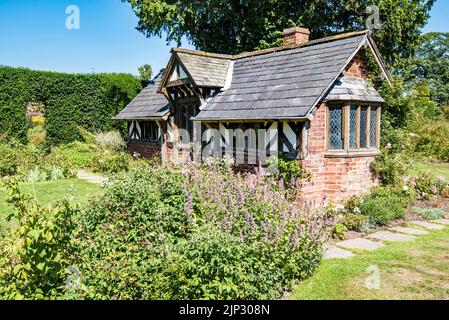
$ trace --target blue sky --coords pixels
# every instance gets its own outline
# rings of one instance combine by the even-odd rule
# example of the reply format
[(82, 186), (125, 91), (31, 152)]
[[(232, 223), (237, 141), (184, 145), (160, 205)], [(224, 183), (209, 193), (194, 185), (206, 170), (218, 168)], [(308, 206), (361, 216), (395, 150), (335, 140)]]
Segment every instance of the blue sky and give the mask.
[[(171, 46), (176, 44), (167, 45), (164, 40), (157, 37), (148, 39), (136, 30), (137, 20), (129, 5), (118, 0), (0, 0), (0, 65), (28, 67), (34, 69), (77, 73), (104, 72), (127, 72), (136, 74), (138, 67), (146, 63), (151, 63), (155, 72), (165, 66), (169, 58)], [(424, 32), (434, 31), (449, 32), (449, 24), (446, 17), (449, 12), (449, 0), (437, 0), (432, 12), (432, 17)], [(77, 5), (80, 10), (80, 30), (66, 30), (66, 23), (67, 16), (65, 12), (68, 5)], [(191, 47), (185, 40), (182, 47)]]

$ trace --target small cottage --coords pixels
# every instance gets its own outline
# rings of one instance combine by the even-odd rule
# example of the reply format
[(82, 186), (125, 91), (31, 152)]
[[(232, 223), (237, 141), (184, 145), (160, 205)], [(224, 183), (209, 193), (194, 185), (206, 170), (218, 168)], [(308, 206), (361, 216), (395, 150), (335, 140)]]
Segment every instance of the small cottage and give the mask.
[[(299, 162), (304, 171), (311, 173), (311, 179), (302, 186), (302, 193), (312, 206), (317, 206), (327, 200), (337, 200), (369, 190), (377, 181), (370, 169), (371, 163), (379, 154), (381, 109), (384, 101), (376, 89), (382, 81), (390, 82), (390, 76), (369, 31), (355, 32), (309, 41), (309, 29), (294, 27), (284, 31), (284, 46), (234, 55), (218, 54), (175, 48), (168, 64), (155, 78), (116, 118), (128, 122), (129, 133), (128, 151), (147, 157), (159, 156), (164, 161), (184, 161), (189, 158), (199, 161), (210, 155), (221, 156), (226, 153), (235, 158), (238, 166), (247, 170), (264, 163), (273, 155), (281, 155)], [(369, 67), (369, 58), (378, 66), (376, 75)]]

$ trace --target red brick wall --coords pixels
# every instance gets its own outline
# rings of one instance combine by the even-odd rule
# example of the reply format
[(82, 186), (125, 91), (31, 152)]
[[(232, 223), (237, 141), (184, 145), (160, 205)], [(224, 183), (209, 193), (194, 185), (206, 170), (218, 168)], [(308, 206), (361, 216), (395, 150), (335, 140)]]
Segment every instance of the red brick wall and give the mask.
[(145, 158), (150, 159), (154, 157), (155, 156), (159, 156), (160, 158), (161, 152), (161, 145), (156, 144), (144, 143), (135, 141), (132, 141), (128, 142), (128, 152), (132, 155), (136, 153)]
[(368, 66), (366, 57), (365, 52), (362, 50), (360, 50), (353, 59), (348, 65), (344, 73), (344, 75), (348, 77), (363, 78), (368, 78), (369, 73), (368, 70)]
[(310, 180), (303, 182), (300, 195), (302, 199), (306, 201), (309, 206), (314, 208), (322, 205), (328, 201), (338, 201), (353, 195), (362, 194), (366, 192), (377, 183), (377, 180), (370, 170), (371, 163), (376, 158), (372, 157), (331, 158), (325, 156), (326, 146), (326, 116), (325, 105), (323, 104), (318, 107), (310, 124), (308, 135), (307, 157), (299, 162), (304, 172), (312, 174)]

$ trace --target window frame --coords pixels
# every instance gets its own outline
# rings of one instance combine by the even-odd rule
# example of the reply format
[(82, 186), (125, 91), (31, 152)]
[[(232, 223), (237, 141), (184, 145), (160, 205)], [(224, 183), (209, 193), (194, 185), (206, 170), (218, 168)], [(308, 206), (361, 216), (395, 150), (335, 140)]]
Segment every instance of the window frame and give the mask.
[[(140, 142), (146, 144), (161, 144), (162, 142), (162, 131), (161, 126), (159, 122), (154, 120), (140, 120), (135, 122), (139, 123), (138, 124), (140, 128), (140, 138), (138, 138), (130, 139), (130, 141)], [(148, 133), (147, 130), (147, 125), (149, 125), (150, 129), (150, 133), (148, 138), (146, 137)]]
[[(381, 109), (382, 105), (378, 103), (373, 103), (359, 102), (353, 101), (355, 102), (335, 103), (330, 103), (326, 104), (326, 150), (325, 155), (330, 156), (347, 155), (349, 156), (366, 154), (368, 156), (379, 153), (380, 143), (380, 133)], [(330, 109), (337, 107), (342, 107), (342, 132), (343, 148), (339, 149), (330, 148)], [(367, 107), (367, 120), (365, 138), (366, 138), (365, 147), (360, 147), (360, 137), (361, 113), (362, 107)], [(355, 148), (350, 148), (351, 126), (350, 121), (351, 111), (351, 107), (356, 107)], [(371, 109), (376, 107), (375, 128), (375, 146), (371, 145)]]

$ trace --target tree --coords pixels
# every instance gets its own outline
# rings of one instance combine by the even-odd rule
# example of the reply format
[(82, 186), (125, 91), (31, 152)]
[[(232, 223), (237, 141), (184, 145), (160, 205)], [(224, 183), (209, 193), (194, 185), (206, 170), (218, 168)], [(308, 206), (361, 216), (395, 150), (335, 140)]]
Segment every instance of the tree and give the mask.
[(149, 37), (167, 35), (166, 41), (176, 41), (179, 46), (183, 35), (200, 50), (233, 54), (280, 45), (282, 41), (282, 29), (293, 26), (304, 26), (310, 29), (312, 38), (317, 38), (337, 33), (365, 29), (365, 23), (369, 16), (364, 9), (371, 5), (377, 5), (383, 23), (381, 30), (375, 30), (374, 35), (385, 59), (399, 69), (408, 63), (419, 43), (421, 30), (429, 17), (429, 11), (436, 0), (262, 0), (143, 0), (122, 0), (130, 3), (139, 20), (137, 30)]
[(151, 80), (152, 74), (152, 69), (151, 65), (147, 64), (144, 65), (138, 68), (140, 82), (147, 82)]
[(423, 35), (423, 41), (417, 52), (412, 68), (409, 80), (420, 85), (427, 85), (430, 90), (430, 99), (440, 104), (444, 104), (449, 105), (449, 33), (438, 33), (434, 32)]

